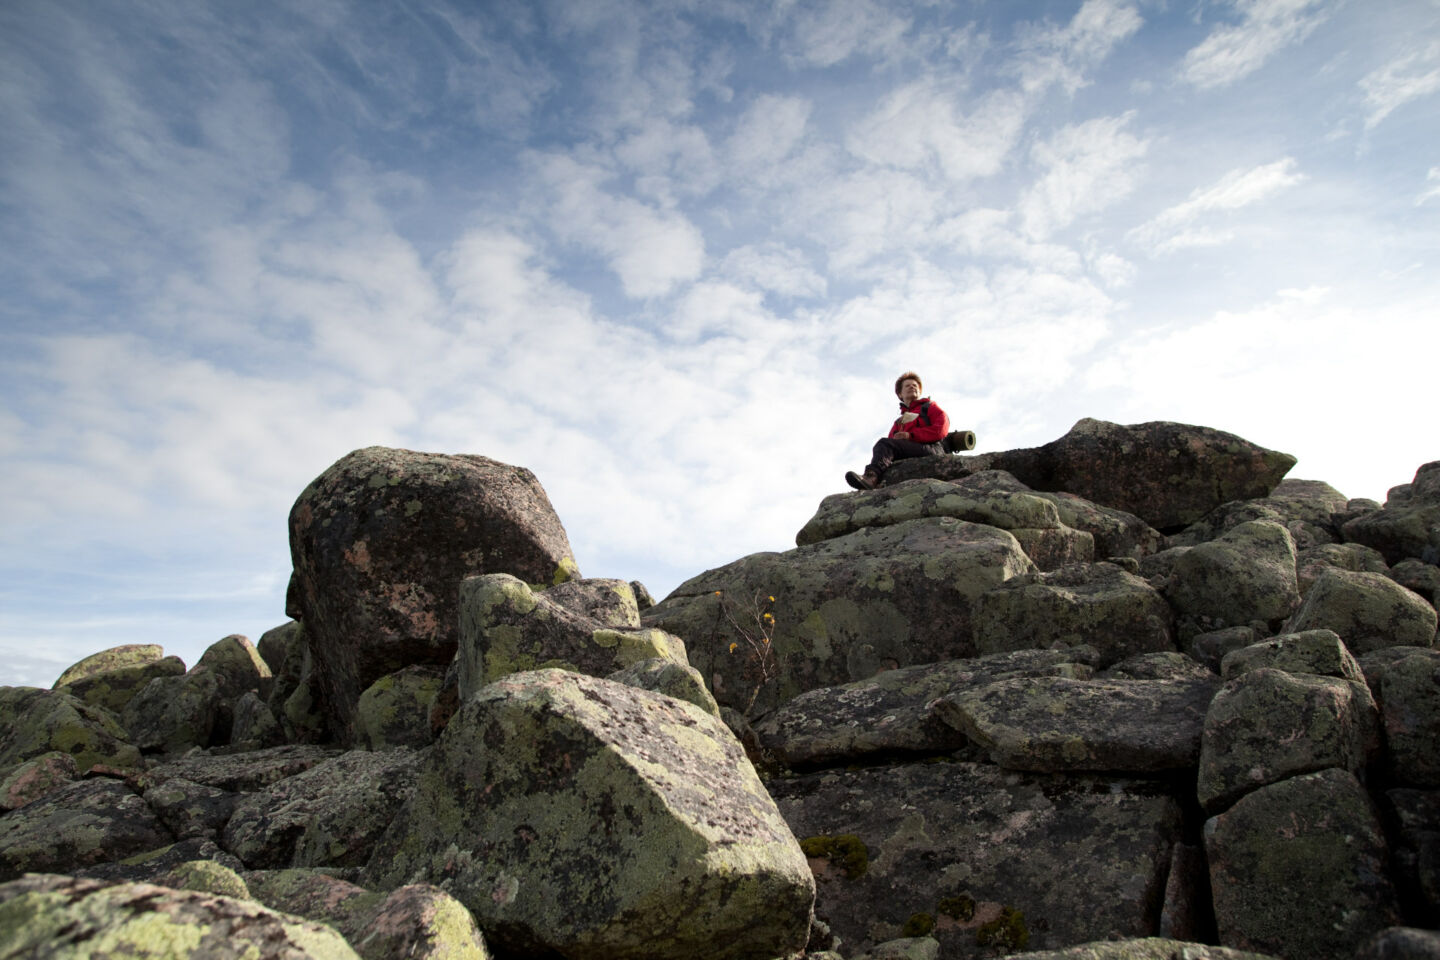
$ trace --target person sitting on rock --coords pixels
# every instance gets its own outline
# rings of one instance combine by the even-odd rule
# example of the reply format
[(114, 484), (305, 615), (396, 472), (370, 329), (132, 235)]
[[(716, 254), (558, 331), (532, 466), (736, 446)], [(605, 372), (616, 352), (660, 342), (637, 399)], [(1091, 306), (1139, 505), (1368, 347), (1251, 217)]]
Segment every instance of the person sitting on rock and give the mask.
[(871, 462), (860, 475), (848, 470), (845, 477), (848, 484), (858, 490), (875, 489), (893, 460), (945, 454), (943, 441), (949, 431), (949, 415), (927, 397), (922, 397), (922, 381), (918, 374), (907, 370), (895, 382), (895, 391), (900, 400), (901, 414), (895, 421), (887, 437), (878, 440), (873, 447)]

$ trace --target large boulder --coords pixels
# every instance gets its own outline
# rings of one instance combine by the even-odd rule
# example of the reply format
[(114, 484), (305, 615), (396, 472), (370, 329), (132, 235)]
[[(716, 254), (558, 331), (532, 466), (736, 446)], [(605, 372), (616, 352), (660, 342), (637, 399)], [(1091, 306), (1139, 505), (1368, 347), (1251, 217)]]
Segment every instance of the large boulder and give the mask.
[(409, 882), (435, 883), (465, 903), (497, 949), (528, 955), (548, 951), (575, 957), (680, 958), (771, 958), (801, 949), (808, 936), (814, 885), (803, 855), (734, 737), (715, 717), (692, 704), (611, 681), (558, 670), (513, 674), (483, 689), (460, 706), (418, 776), (414, 796), (376, 849), (362, 882), (384, 890)]
[(234, 719), (221, 688), (226, 679), (211, 667), (198, 665), (183, 675), (158, 677), (152, 680), (129, 700), (121, 716), (130, 741), (146, 753), (180, 754), (196, 747), (204, 748), (225, 743)]
[(908, 923), (930, 931), (948, 958), (992, 957), (1003, 942), (1042, 949), (1101, 939), (1144, 936), (1152, 932), (1170, 861), (1170, 849), (1181, 828), (1181, 808), (1162, 786), (1152, 781), (1013, 773), (993, 766), (961, 762), (912, 764), (829, 771), (773, 781), (770, 787), (783, 814), (809, 856), (817, 885), (816, 913), (842, 940), (847, 952), (866, 952), (874, 945), (904, 935)]
[(1385, 869), (1385, 836), (1366, 792), (1352, 773), (1329, 768), (1266, 786), (1244, 797), (1228, 811), (1206, 822), (1204, 831), (1219, 938), (1223, 945), (1284, 956), (1348, 960), (1373, 933), (1399, 922), (1395, 892)]
[(286, 867), (360, 867), (368, 861), (373, 846), (406, 802), (423, 755), (404, 748), (378, 753), (362, 750), (350, 751), (244, 797), (236, 805), (223, 830), (223, 846), (252, 869)]
[(999, 490), (972, 493), (961, 486), (937, 480), (918, 480), (865, 492), (826, 496), (816, 513), (796, 535), (796, 546), (804, 546), (866, 528), (890, 525), (924, 517), (947, 516), (1010, 531), (1040, 569), (1047, 570), (1068, 562), (1087, 562), (1094, 559), (1094, 536), (1063, 525), (1055, 504), (1030, 492)]
[(504, 571), (531, 583), (556, 584), (577, 574), (566, 534), (537, 478), (530, 471), (473, 455), (450, 456), (371, 446), (351, 453), (320, 474), (296, 500), (289, 517), (294, 602), (314, 659), (319, 698), (336, 734), (347, 740), (358, 695), (382, 676), (416, 663), (447, 664), (458, 645), (456, 584), (467, 577)]
[(111, 648), (86, 658), (64, 671), (56, 682), (53, 689), (71, 694), (87, 703), (119, 714), (130, 698), (153, 678), (178, 675), (185, 673), (184, 661), (177, 657), (164, 657), (161, 646), (153, 644), (132, 644)]
[(1382, 510), (1365, 513), (1344, 523), (1341, 532), (1347, 541), (1363, 544), (1378, 550), (1392, 566), (1409, 557), (1433, 564), (1440, 563), (1440, 460), (1420, 466), (1404, 498), (1389, 498)]
[(979, 595), (1034, 566), (1010, 532), (949, 517), (931, 517), (864, 529), (785, 552), (754, 554), (686, 581), (642, 617), (642, 621), (684, 638), (690, 664), (702, 671), (719, 703), (743, 709), (752, 696), (757, 716), (807, 690), (864, 679), (887, 669), (972, 656), (976, 651), (971, 638), (972, 609)]
[(1258, 620), (1276, 624), (1289, 616), (1300, 602), (1296, 576), (1296, 547), (1290, 533), (1277, 522), (1248, 521), (1235, 526), (1216, 539), (1198, 545), (1178, 556), (1164, 592), (1181, 617), (1197, 624), (1203, 633)]
[(1389, 760), (1390, 773), (1399, 784), (1440, 788), (1440, 685), (1440, 654), (1432, 650), (1418, 650), (1385, 666), (1381, 675), (1379, 698)]
[(363, 692), (357, 704), (354, 727), (357, 744), (371, 750), (382, 750), (397, 747), (423, 747), (433, 739), (430, 718), (431, 708), (443, 682), (445, 669), (436, 665), (413, 665), (379, 679)]
[(1090, 771), (1149, 773), (1192, 768), (1200, 755), (1202, 727), (1216, 682), (1209, 678), (1188, 681), (1107, 679), (1085, 680), (1051, 677), (1003, 680), (943, 698), (936, 707), (940, 715), (988, 753), (991, 761), (1007, 769), (1045, 772)]
[(983, 468), (1004, 470), (1035, 491), (1065, 491), (1099, 504), (1132, 513), (1160, 531), (1177, 530), (1198, 520), (1227, 501), (1267, 497), (1297, 460), (1293, 456), (1262, 448), (1234, 435), (1210, 428), (1160, 421), (1127, 426), (1086, 418), (1078, 421), (1066, 435), (1039, 448), (1013, 450), (965, 459), (983, 462)]
[(128, 644), (110, 648), (88, 656), (64, 670), (54, 684), (52, 689), (57, 689), (100, 674), (161, 661), (164, 656), (162, 647), (157, 644)]
[(0, 688), (0, 770), (50, 752), (62, 752), (72, 756), (81, 775), (97, 766), (115, 769), (138, 769), (142, 764), (141, 753), (129, 741), (127, 733), (110, 712), (90, 705), (63, 691), (47, 691), (30, 688)]
[(0, 768), (0, 813), (18, 809), (77, 779), (79, 774), (77, 765), (70, 754), (57, 751), (51, 751), (9, 767)]
[(148, 884), (107, 885), (99, 881), (62, 876), (32, 875), (0, 886), (0, 946), (7, 956), (77, 960), (94, 957), (124, 957), (139, 960), (246, 957), (255, 960), (292, 960), (303, 956), (315, 960), (360, 960), (341, 935), (330, 927), (281, 914), (249, 901), (191, 891), (180, 891)]
[(12, 879), (26, 872), (68, 873), (84, 867), (128, 857), (172, 843), (174, 839), (140, 796), (121, 781), (101, 777), (69, 784), (0, 818), (0, 880)]
[(1284, 632), (1293, 633), (1316, 629), (1329, 629), (1338, 634), (1354, 654), (1397, 646), (1430, 647), (1435, 639), (1437, 626), (1437, 611), (1423, 598), (1381, 574), (1330, 569), (1322, 573), (1309, 590), (1300, 606), (1284, 627)]
[(1215, 539), (1242, 523), (1254, 521), (1270, 521), (1284, 526), (1294, 539), (1298, 550), (1336, 542), (1339, 538), (1334, 516), (1347, 509), (1348, 499), (1327, 483), (1286, 478), (1266, 497), (1225, 503), (1169, 539), (1171, 546), (1194, 545)]
[(967, 746), (967, 737), (936, 712), (945, 697), (1007, 679), (1058, 676), (1082, 678), (1093, 675), (1096, 651), (1083, 647), (1060, 650), (1026, 650), (889, 670), (864, 680), (807, 691), (760, 718), (752, 727), (765, 748), (788, 765), (830, 764), (886, 753), (947, 753)]
[(554, 667), (601, 677), (643, 660), (658, 658), (688, 665), (684, 642), (660, 629), (641, 627), (623, 606), (619, 613), (608, 606), (595, 607), (591, 592), (536, 590), (509, 574), (493, 574), (466, 579), (459, 587), (460, 644), (457, 657), (459, 697), (462, 701), (487, 684), (511, 673)]
[(1066, 565), (1056, 571), (1015, 576), (978, 597), (972, 619), (975, 651), (984, 654), (1023, 649), (1089, 645), (1099, 652), (1101, 665), (1106, 666), (1135, 654), (1174, 650), (1172, 610), (1163, 597), (1145, 581), (1112, 563)]
[(1389, 573), (1389, 568), (1380, 552), (1360, 544), (1350, 543), (1342, 544), (1332, 543), (1320, 545), (1297, 551), (1296, 562), (1298, 587), (1302, 598), (1325, 571), (1331, 568), (1355, 572)]
[(1223, 685), (1212, 701), (1205, 718), (1197, 784), (1198, 800), (1208, 812), (1220, 811), (1253, 790), (1296, 775), (1333, 767), (1356, 773), (1363, 769), (1366, 756), (1366, 734), (1374, 726), (1363, 711), (1374, 706), (1360, 700), (1349, 682), (1333, 677), (1292, 674), (1272, 667), (1246, 671)]

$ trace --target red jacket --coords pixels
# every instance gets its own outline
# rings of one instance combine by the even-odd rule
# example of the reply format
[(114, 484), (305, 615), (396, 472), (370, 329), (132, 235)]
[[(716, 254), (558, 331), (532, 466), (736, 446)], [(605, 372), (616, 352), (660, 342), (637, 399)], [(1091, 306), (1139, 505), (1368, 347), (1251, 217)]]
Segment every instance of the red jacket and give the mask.
[[(927, 398), (921, 398), (908, 406), (900, 404), (902, 416), (896, 420), (889, 433), (892, 438), (897, 431), (908, 430), (913, 441), (926, 444), (940, 442), (950, 431), (948, 415), (936, 404)], [(928, 405), (928, 418), (930, 422), (927, 426), (921, 412), (924, 405)], [(916, 415), (908, 424), (902, 422), (906, 413), (912, 413)]]

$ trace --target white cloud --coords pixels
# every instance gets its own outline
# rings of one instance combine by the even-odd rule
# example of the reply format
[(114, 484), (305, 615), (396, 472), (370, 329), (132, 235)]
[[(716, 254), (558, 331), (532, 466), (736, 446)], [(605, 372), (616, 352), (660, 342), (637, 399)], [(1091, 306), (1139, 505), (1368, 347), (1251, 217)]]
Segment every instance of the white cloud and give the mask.
[(537, 173), (549, 194), (550, 223), (560, 236), (603, 255), (620, 280), (627, 296), (638, 299), (665, 295), (681, 283), (697, 278), (704, 259), (704, 241), (701, 232), (680, 213), (642, 203), (625, 195), (608, 192), (602, 185), (609, 177), (608, 171), (576, 162), (568, 157), (552, 155), (536, 158)]
[(1044, 25), (1033, 28), (1020, 39), (1021, 56), (1016, 67), (1020, 75), (1023, 89), (1029, 94), (1037, 94), (1057, 84), (1070, 94), (1089, 83), (1086, 74), (1105, 60), (1117, 45), (1136, 33), (1144, 23), (1134, 4), (1120, 0), (1087, 0), (1065, 26)]
[(1440, 199), (1440, 166), (1429, 168), (1426, 178), (1426, 186), (1415, 200), (1415, 205), (1419, 206), (1433, 199)]
[(741, 181), (767, 185), (773, 183), (776, 175), (774, 169), (794, 153), (802, 144), (813, 105), (803, 97), (767, 95), (759, 97), (747, 107), (726, 143), (725, 150), (734, 176)]
[(805, 64), (822, 68), (836, 65), (859, 53), (884, 58), (898, 53), (901, 41), (910, 28), (912, 21), (894, 14), (883, 5), (870, 0), (835, 0), (801, 7), (793, 16), (791, 40), (787, 45), (792, 57)]
[(1187, 247), (1220, 245), (1233, 238), (1233, 231), (1194, 222), (1212, 213), (1234, 211), (1261, 201), (1304, 180), (1306, 176), (1297, 172), (1294, 158), (1287, 158), (1247, 170), (1232, 170), (1210, 187), (1195, 190), (1186, 201), (1165, 210), (1146, 223), (1130, 231), (1127, 238), (1156, 254), (1169, 252)]
[(771, 242), (759, 245), (747, 245), (731, 251), (725, 256), (719, 271), (738, 282), (747, 284), (787, 297), (822, 297), (826, 291), (826, 279), (814, 270), (806, 257), (794, 248)]
[(845, 136), (848, 150), (870, 162), (912, 170), (936, 169), (955, 182), (997, 173), (1023, 128), (1027, 107), (1022, 96), (1014, 91), (993, 91), (980, 98), (968, 116), (961, 114), (956, 99), (934, 80), (916, 82), (891, 92), (875, 110), (855, 123)]
[(1415, 50), (1367, 74), (1359, 83), (1365, 94), (1365, 102), (1368, 109), (1365, 125), (1366, 130), (1374, 128), (1394, 111), (1407, 103), (1440, 91), (1440, 42), (1433, 42), (1421, 50)]
[(1137, 162), (1145, 155), (1148, 145), (1124, 129), (1134, 117), (1133, 111), (1118, 117), (1103, 117), (1061, 129), (1047, 141), (1035, 145), (1031, 155), (1045, 173), (1022, 197), (1019, 208), (1025, 232), (1034, 239), (1042, 239), (1069, 225), (1078, 217), (1099, 211), (1132, 191), (1137, 173)]
[(1231, 0), (1241, 18), (1239, 23), (1217, 27), (1198, 45), (1187, 52), (1180, 69), (1182, 79), (1203, 89), (1227, 85), (1258, 69), (1281, 49), (1302, 41), (1330, 15), (1324, 8), (1324, 0)]

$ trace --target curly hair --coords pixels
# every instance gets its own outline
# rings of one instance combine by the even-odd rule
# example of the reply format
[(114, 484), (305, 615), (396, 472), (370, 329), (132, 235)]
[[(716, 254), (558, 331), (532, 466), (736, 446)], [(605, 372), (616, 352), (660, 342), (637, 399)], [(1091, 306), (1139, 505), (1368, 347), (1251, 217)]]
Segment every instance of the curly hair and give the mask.
[(901, 386), (905, 380), (910, 379), (915, 381), (923, 393), (923, 383), (919, 375), (912, 371), (907, 371), (899, 376), (895, 382), (894, 390), (897, 397), (900, 395)]

